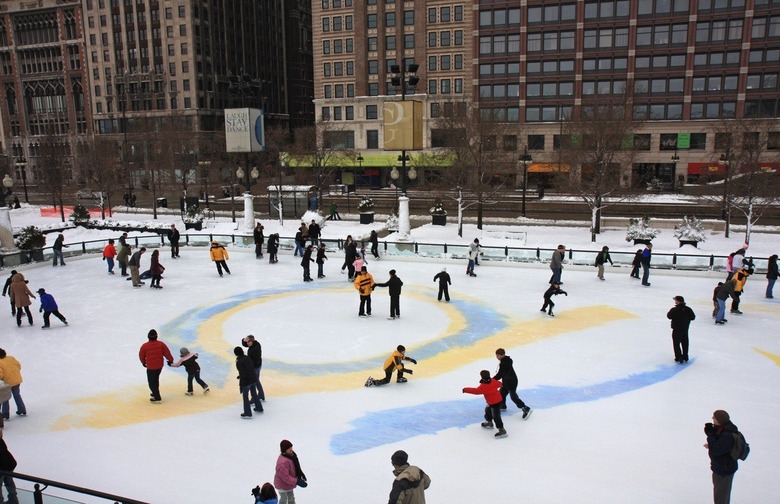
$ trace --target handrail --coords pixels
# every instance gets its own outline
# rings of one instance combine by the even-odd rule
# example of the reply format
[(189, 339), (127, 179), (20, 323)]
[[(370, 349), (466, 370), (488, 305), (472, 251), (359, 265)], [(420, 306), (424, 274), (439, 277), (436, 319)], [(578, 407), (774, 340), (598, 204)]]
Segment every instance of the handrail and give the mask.
[[(0, 475), (6, 475), (18, 479), (33, 482), (35, 490), (33, 491), (35, 504), (43, 504), (43, 491), (50, 486), (79, 494), (91, 496), (114, 501), (114, 504), (149, 504), (149, 503), (116, 495), (55, 481), (24, 474), (0, 470)], [(44, 485), (42, 489), (40, 485)]]
[[(655, 262), (651, 265), (651, 269), (682, 269), (692, 271), (719, 271), (726, 268), (727, 255), (684, 253), (675, 252), (671, 253), (652, 252)], [(430, 257), (442, 254), (447, 257), (461, 259), (470, 244), (433, 243), (423, 242), (397, 242), (384, 240), (380, 242), (386, 255), (408, 256), (410, 252), (421, 257)], [(555, 249), (536, 247), (514, 247), (506, 245), (490, 246), (480, 245), (484, 255), (483, 260), (488, 262), (499, 260), (507, 262), (545, 263)], [(253, 235), (241, 234), (186, 233), (181, 235), (182, 246), (205, 246), (214, 240), (232, 243), (233, 245), (248, 248), (254, 246)], [(0, 255), (0, 268), (13, 267), (21, 264), (43, 262), (51, 258), (51, 246), (31, 251), (21, 251), (11, 254)], [(95, 240), (69, 243), (63, 252), (66, 257), (100, 253), (109, 239)], [(142, 246), (155, 248), (165, 246), (167, 238), (161, 229), (159, 234), (128, 237), (128, 241), (136, 248)], [(592, 250), (582, 249), (567, 249), (568, 264), (591, 265), (601, 248)], [(632, 264), (636, 248), (632, 251), (609, 250), (615, 264)], [(766, 271), (768, 259), (750, 257), (758, 274)], [(294, 248), (294, 237), (280, 237), (280, 248), (287, 250)], [(319, 241), (332, 245), (340, 251), (343, 247), (343, 239), (322, 239)]]

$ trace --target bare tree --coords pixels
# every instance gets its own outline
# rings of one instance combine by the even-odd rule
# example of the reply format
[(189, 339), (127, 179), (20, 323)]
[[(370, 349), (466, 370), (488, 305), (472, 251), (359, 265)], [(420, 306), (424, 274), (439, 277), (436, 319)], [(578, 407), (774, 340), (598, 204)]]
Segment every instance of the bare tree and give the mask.
[[(442, 197), (448, 197), (456, 201), (458, 212), (458, 235), (462, 237), (463, 213), (472, 206), (477, 206), (477, 227), (482, 230), (484, 207), (499, 202), (498, 197), (505, 188), (509, 173), (515, 170), (517, 156), (515, 152), (518, 126), (493, 120), (477, 117), (476, 110), (454, 107), (452, 113), (435, 121), (432, 130), (432, 142), (437, 148), (417, 159), (417, 164), (448, 165), (447, 169), (441, 172), (441, 177), (433, 185), (447, 190), (437, 193)], [(473, 199), (466, 198), (473, 195)]]
[(263, 166), (262, 174), (265, 181), (268, 182), (268, 188), (272, 187), (275, 191), (277, 204), (273, 206), (271, 195), (268, 195), (270, 204), (278, 213), (279, 222), (283, 227), (284, 221), (282, 188), (285, 178), (288, 160), (288, 153), (292, 144), (292, 139), (289, 131), (283, 127), (273, 127), (266, 130), (266, 150), (265, 152), (267, 161)]
[[(560, 157), (569, 167), (569, 174), (557, 173), (557, 179), (564, 189), (577, 195), (591, 209), (591, 241), (596, 242), (596, 235), (600, 233), (602, 210), (610, 205), (630, 197), (626, 187), (635, 154), (634, 145), (634, 134), (642, 123), (632, 117), (632, 108), (629, 96), (624, 94), (583, 104), (579, 116), (563, 123), (564, 137), (560, 139)], [(611, 202), (606, 201), (609, 196)]]
[(45, 135), (40, 138), (37, 147), (36, 163), (41, 179), (42, 185), (52, 198), (53, 206), (60, 206), (61, 222), (65, 222), (63, 203), (63, 195), (66, 187), (71, 178), (69, 169), (66, 168), (66, 160), (69, 160), (68, 144), (63, 137), (52, 135)]
[(78, 144), (76, 151), (77, 155), (77, 161), (80, 165), (81, 179), (91, 187), (96, 188), (99, 194), (101, 213), (101, 218), (106, 219), (106, 207), (111, 214), (111, 191), (115, 187), (118, 175), (116, 170), (120, 157), (119, 145), (114, 140), (99, 136), (94, 136), (87, 142)]
[(768, 208), (775, 206), (780, 202), (780, 178), (770, 164), (779, 160), (777, 155), (770, 156), (768, 151), (771, 129), (776, 126), (776, 121), (764, 119), (741, 118), (739, 119), (724, 119), (714, 126), (717, 161), (725, 166), (725, 179), (709, 186), (714, 191), (705, 191), (704, 198), (713, 201), (720, 200), (723, 208), (726, 225), (725, 237), (729, 237), (731, 212), (736, 211), (745, 218), (745, 243), (749, 243), (753, 225), (760, 219)]
[(314, 171), (318, 202), (322, 201), (324, 184), (343, 163), (344, 159), (354, 157), (354, 149), (346, 145), (350, 144), (347, 140), (350, 133), (332, 122), (320, 121), (316, 125), (297, 128), (292, 132), (293, 140), (289, 153), (290, 157), (289, 162), (309, 167)]

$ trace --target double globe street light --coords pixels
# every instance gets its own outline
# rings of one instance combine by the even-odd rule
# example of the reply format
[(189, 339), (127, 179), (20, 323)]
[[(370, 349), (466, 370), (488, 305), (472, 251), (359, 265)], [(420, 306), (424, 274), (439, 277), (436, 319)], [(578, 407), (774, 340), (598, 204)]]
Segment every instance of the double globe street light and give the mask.
[(251, 231), (254, 229), (255, 225), (254, 213), (253, 196), (250, 190), (251, 186), (255, 184), (260, 175), (256, 166), (253, 166), (251, 170), (238, 166), (235, 174), (238, 181), (240, 181), (245, 188), (245, 191), (243, 195), (244, 201), (244, 226), (246, 230)]

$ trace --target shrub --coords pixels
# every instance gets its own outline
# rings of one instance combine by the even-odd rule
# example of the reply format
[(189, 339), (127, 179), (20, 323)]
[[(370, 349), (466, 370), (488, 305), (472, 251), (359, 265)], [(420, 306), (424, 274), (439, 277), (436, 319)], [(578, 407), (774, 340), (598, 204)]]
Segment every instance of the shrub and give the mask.
[(85, 222), (90, 219), (90, 215), (88, 210), (81, 204), (77, 204), (74, 209), (69, 218), (72, 222)]
[(660, 230), (656, 228), (650, 227), (650, 219), (645, 215), (641, 220), (637, 219), (630, 219), (627, 229), (626, 240), (628, 242), (635, 240), (651, 240), (660, 234)]
[(46, 239), (41, 230), (34, 226), (29, 226), (22, 229), (16, 240), (16, 244), (19, 249), (26, 250), (40, 249), (44, 247), (46, 243)]
[(704, 234), (702, 221), (693, 216), (690, 217), (684, 216), (681, 222), (675, 226), (674, 235), (679, 241), (691, 241), (702, 242), (706, 239)]
[(442, 202), (438, 199), (430, 209), (430, 214), (433, 215), (447, 215), (447, 213)]

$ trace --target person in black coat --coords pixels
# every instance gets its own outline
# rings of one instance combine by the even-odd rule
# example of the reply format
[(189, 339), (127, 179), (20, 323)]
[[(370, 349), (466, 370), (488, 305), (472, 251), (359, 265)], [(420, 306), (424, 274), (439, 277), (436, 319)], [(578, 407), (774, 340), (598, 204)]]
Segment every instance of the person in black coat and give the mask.
[(632, 270), (630, 276), (633, 278), (639, 279), (639, 270), (641, 266), (642, 253), (643, 251), (642, 249), (638, 249), (632, 261)]
[(604, 281), (604, 267), (607, 261), (613, 266), (613, 263), (609, 253), (609, 248), (605, 245), (597, 256), (595, 260), (595, 265), (597, 268), (597, 275), (600, 280)]
[(516, 390), (518, 385), (518, 378), (513, 367), (513, 361), (505, 352), (504, 348), (500, 348), (495, 351), (496, 356), (499, 361), (499, 368), (493, 379), (501, 381), (502, 385), (500, 390), (502, 397), (501, 410), (506, 409), (506, 398), (508, 394), (512, 400), (523, 412), (522, 418), (527, 419), (532, 412), (532, 409), (526, 405), (518, 395)]
[(562, 294), (568, 296), (567, 292), (560, 289), (560, 283), (554, 282), (545, 292), (543, 296), (544, 300), (544, 304), (540, 311), (544, 312), (547, 311), (547, 307), (549, 306), (549, 316), (554, 316), (553, 311), (552, 311), (555, 304), (551, 299), (553, 295), (557, 295)]
[(674, 296), (675, 305), (667, 314), (667, 318), (671, 320), (672, 335), (675, 359), (677, 363), (682, 364), (688, 361), (689, 338), (688, 333), (690, 322), (695, 319), (695, 315), (692, 309), (687, 306), (683, 296)]
[(308, 245), (305, 250), (302, 258), (301, 265), (303, 268), (303, 282), (309, 282), (313, 281), (310, 275), (310, 263), (315, 261), (312, 257), (313, 251), (313, 245)]
[(253, 232), (253, 237), (255, 245), (255, 249), (256, 259), (263, 258), (263, 245), (265, 240), (264, 235), (264, 228), (262, 224), (258, 222)]
[[(17, 462), (9, 450), (4, 440), (0, 437), (0, 470), (9, 472), (13, 472), (17, 466)], [(7, 502), (10, 504), (18, 504), (17, 490), (13, 478), (7, 475), (0, 476), (0, 483), (5, 486), (8, 496)]]
[(734, 443), (734, 434), (739, 432), (737, 427), (731, 422), (729, 414), (723, 410), (716, 410), (713, 414), (712, 423), (705, 423), (704, 432), (707, 438), (707, 443), (703, 445), (707, 449), (711, 463), (714, 504), (729, 504), (730, 496), (734, 474), (738, 469), (738, 462), (731, 457), (730, 453)]
[(278, 233), (274, 233), (269, 236), (268, 241), (267, 247), (267, 251), (269, 255), (269, 263), (273, 264), (278, 262), (277, 256), (279, 244), (279, 238)]
[(172, 224), (171, 228), (168, 232), (168, 238), (170, 243), (171, 249), (171, 258), (179, 258), (179, 249), (180, 233), (174, 224)]
[(394, 269), (389, 271), (390, 278), (387, 282), (375, 284), (374, 288), (377, 287), (389, 287), (390, 303), (390, 319), (400, 318), (400, 296), (403, 283), (401, 279), (396, 276), (396, 272)]
[(380, 258), (378, 251), (378, 235), (376, 230), (372, 230), (370, 234), (369, 240), (371, 245), (370, 251), (372, 255), (376, 260)]
[(248, 348), (247, 353), (253, 364), (256, 377), (257, 377), (256, 388), (258, 396), (261, 401), (265, 401), (264, 391), (260, 380), (260, 376), (262, 365), (262, 348), (260, 343), (256, 340), (254, 336), (251, 334), (242, 339), (242, 345)]
[(438, 280), (439, 284), (438, 301), (442, 301), (442, 295), (444, 295), (446, 302), (450, 302), (450, 297), (448, 291), (448, 285), (451, 285), (451, 279), (449, 274), (447, 273), (446, 268), (442, 268), (441, 272), (435, 275), (433, 279), (434, 282)]
[[(4, 285), (2, 292), (2, 296), (5, 297), (7, 293), (10, 294), (10, 288), (12, 281), (13, 277), (17, 274), (17, 270), (12, 270), (10, 275), (7, 279)], [(12, 316), (16, 317), (16, 307), (12, 296), (9, 295), (10, 302), (11, 306)], [(29, 283), (26, 280), (25, 283)]]
[(323, 241), (319, 246), (317, 252), (316, 259), (316, 263), (318, 267), (318, 279), (325, 278), (324, 271), (324, 261), (328, 259), (326, 255), (326, 246)]
[[(257, 381), (253, 365), (251, 358), (245, 355), (241, 347), (234, 347), (234, 353), (236, 356), (236, 367), (238, 373), (239, 386), (243, 399), (244, 412), (240, 415), (242, 419), (251, 419), (253, 415), (250, 409), (250, 403), (254, 405), (254, 411), (263, 412), (263, 407), (257, 395), (255, 386)], [(251, 402), (249, 398), (251, 393)]]
[(345, 263), (347, 267), (349, 280), (353, 281), (356, 275), (354, 263), (358, 256), (357, 245), (354, 241), (348, 240), (345, 246)]

